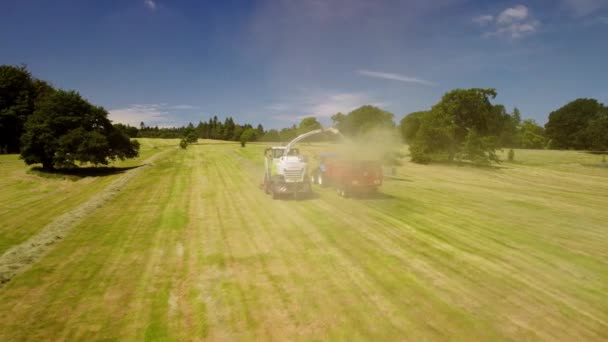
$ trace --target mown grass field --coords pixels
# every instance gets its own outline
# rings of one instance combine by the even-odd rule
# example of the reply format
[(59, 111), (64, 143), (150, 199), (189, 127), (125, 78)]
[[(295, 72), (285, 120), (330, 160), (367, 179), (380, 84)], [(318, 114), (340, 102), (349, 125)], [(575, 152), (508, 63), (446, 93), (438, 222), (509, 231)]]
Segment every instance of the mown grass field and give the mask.
[[(142, 340), (300, 340), (318, 339), (353, 340), (608, 340), (608, 168), (596, 167), (602, 157), (576, 152), (516, 151), (516, 162), (489, 168), (403, 163), (394, 180), (387, 180), (376, 197), (353, 199), (341, 199), (330, 189), (315, 188), (316, 195), (306, 200), (273, 200), (257, 187), (262, 177), (262, 145), (204, 144), (166, 153), (114, 198), (84, 218), (48, 255), (0, 288), (0, 340), (95, 340), (99, 339)], [(0, 248), (6, 249), (37, 233), (54, 217), (96, 193), (120, 174), (71, 180), (41, 178), (30, 173), (14, 156), (0, 157)], [(158, 150), (151, 147), (164, 141), (144, 140), (150, 155)], [(308, 154), (323, 148), (314, 145), (301, 146)], [(124, 165), (135, 165), (146, 156)]]

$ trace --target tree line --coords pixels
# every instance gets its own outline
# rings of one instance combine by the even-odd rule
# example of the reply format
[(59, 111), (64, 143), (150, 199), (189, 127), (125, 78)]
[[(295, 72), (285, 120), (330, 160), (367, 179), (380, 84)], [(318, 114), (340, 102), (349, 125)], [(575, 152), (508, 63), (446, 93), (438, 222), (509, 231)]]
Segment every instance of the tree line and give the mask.
[[(110, 160), (129, 158), (138, 155), (139, 144), (133, 138), (179, 138), (186, 145), (199, 139), (240, 141), (243, 146), (249, 141), (287, 142), (299, 135), (323, 127), (315, 117), (304, 117), (299, 124), (279, 129), (264, 130), (263, 125), (239, 124), (230, 116), (221, 121), (216, 115), (195, 125), (191, 123), (182, 127), (163, 128), (148, 126), (142, 121), (138, 127), (121, 124), (112, 124), (105, 109), (91, 104), (76, 92), (56, 89), (47, 82), (34, 78), (25, 67), (2, 65), (0, 69), (0, 153), (21, 153), (21, 158), (28, 164), (42, 163), (44, 168), (67, 167), (80, 163), (107, 164)], [(465, 160), (477, 163), (497, 162), (496, 149), (507, 148), (608, 150), (608, 107), (594, 99), (577, 99), (550, 113), (544, 128), (531, 119), (523, 120), (517, 107), (510, 114), (503, 105), (492, 103), (497, 94), (495, 89), (472, 88), (450, 90), (429, 110), (411, 113), (395, 124), (395, 115), (372, 105), (365, 105), (346, 114), (337, 113), (331, 117), (332, 122), (345, 136), (356, 139), (373, 130), (399, 130), (404, 141), (409, 144), (412, 160), (418, 162)], [(320, 134), (311, 140), (331, 140), (337, 138), (331, 134)]]

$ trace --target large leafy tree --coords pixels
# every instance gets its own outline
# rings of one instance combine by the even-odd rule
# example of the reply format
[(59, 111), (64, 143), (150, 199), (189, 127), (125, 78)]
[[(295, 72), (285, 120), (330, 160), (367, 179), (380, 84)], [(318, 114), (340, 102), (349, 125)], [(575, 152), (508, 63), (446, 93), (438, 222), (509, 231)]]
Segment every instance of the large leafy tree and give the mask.
[(421, 122), (420, 120), (422, 116), (427, 112), (424, 111), (420, 111), (418, 112), (414, 112), (407, 115), (401, 120), (399, 126), (403, 140), (408, 143), (413, 142), (420, 127)]
[(344, 135), (354, 137), (364, 134), (375, 129), (392, 129), (396, 126), (393, 120), (394, 115), (377, 107), (369, 105), (365, 105), (352, 111), (346, 115), (339, 113), (332, 116), (332, 120), (340, 132)]
[(298, 134), (302, 134), (315, 130), (322, 128), (322, 126), (319, 122), (315, 117), (305, 117), (307, 118), (303, 118), (299, 124), (298, 129)]
[(478, 163), (485, 163), (498, 160), (494, 152), (497, 145), (497, 137), (503, 129), (506, 112), (502, 106), (495, 106), (489, 101), (497, 95), (494, 89), (487, 89), (474, 88), (470, 89), (456, 89), (445, 94), (441, 100), (430, 111), (420, 115), (420, 125), (410, 149), (413, 162), (427, 162), (433, 160), (452, 160), (456, 158), (469, 160)]
[(608, 108), (605, 108), (598, 116), (590, 121), (586, 129), (586, 133), (589, 144), (591, 149), (598, 151), (604, 151), (608, 150)]
[(547, 136), (551, 141), (551, 147), (563, 149), (571, 148), (576, 149), (588, 149), (592, 147), (592, 142), (588, 134), (588, 127), (590, 122), (600, 116), (600, 114), (607, 109), (595, 99), (579, 98), (550, 113), (548, 122), (545, 126)]
[(77, 162), (107, 165), (110, 160), (138, 157), (139, 145), (137, 141), (132, 141), (120, 130), (115, 128), (107, 117), (108, 113), (101, 107), (93, 106), (85, 100), (76, 92), (59, 90), (42, 99), (33, 114), (29, 116), (25, 124), (25, 131), (21, 138), (22, 147), (21, 152), (22, 159), (28, 164), (42, 163), (44, 169), (72, 166)]
[(33, 79), (31, 75), (24, 66), (19, 67), (7, 65), (2, 65), (0, 68), (0, 152), (15, 153), (19, 151), (19, 140), (22, 133), (24, 124), (27, 118), (34, 110), (36, 100), (40, 97), (53, 91), (53, 89), (45, 82)]

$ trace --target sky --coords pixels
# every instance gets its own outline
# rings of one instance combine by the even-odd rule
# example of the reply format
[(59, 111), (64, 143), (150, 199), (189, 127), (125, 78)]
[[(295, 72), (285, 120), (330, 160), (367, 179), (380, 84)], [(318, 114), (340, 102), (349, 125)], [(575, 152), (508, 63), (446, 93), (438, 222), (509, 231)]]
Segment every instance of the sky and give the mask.
[(494, 102), (505, 105), (509, 111), (518, 106), (523, 116), (544, 124), (550, 112), (579, 97), (591, 97), (608, 104), (608, 0), (552, 0), (512, 1), (436, 0), (432, 1), (362, 0), (258, 0), (187, 1), (182, 0), (0, 0), (0, 64), (25, 64), (35, 77), (49, 81), (56, 87), (77, 91), (91, 102), (107, 109), (113, 122), (168, 127), (206, 120), (213, 115), (223, 118), (231, 116), (241, 123), (263, 124), (265, 128), (280, 128), (299, 122), (303, 117), (314, 116), (327, 125), (335, 112), (346, 113), (364, 104), (376, 105), (394, 114), (396, 121), (411, 112), (429, 109), (447, 91), (457, 88), (496, 88), (498, 95)]

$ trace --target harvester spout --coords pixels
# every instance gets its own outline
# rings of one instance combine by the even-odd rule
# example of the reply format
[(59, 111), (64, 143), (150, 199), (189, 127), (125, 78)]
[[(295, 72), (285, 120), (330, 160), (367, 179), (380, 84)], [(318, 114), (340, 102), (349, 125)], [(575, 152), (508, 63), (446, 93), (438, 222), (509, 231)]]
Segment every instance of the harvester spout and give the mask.
[(309, 132), (300, 135), (294, 139), (287, 145), (283, 155), (285, 156), (289, 155), (289, 153), (293, 146), (298, 142), (310, 136), (322, 133), (327, 131), (331, 132), (335, 134), (340, 134), (339, 130), (333, 127), (329, 127), (327, 128), (323, 128)]

